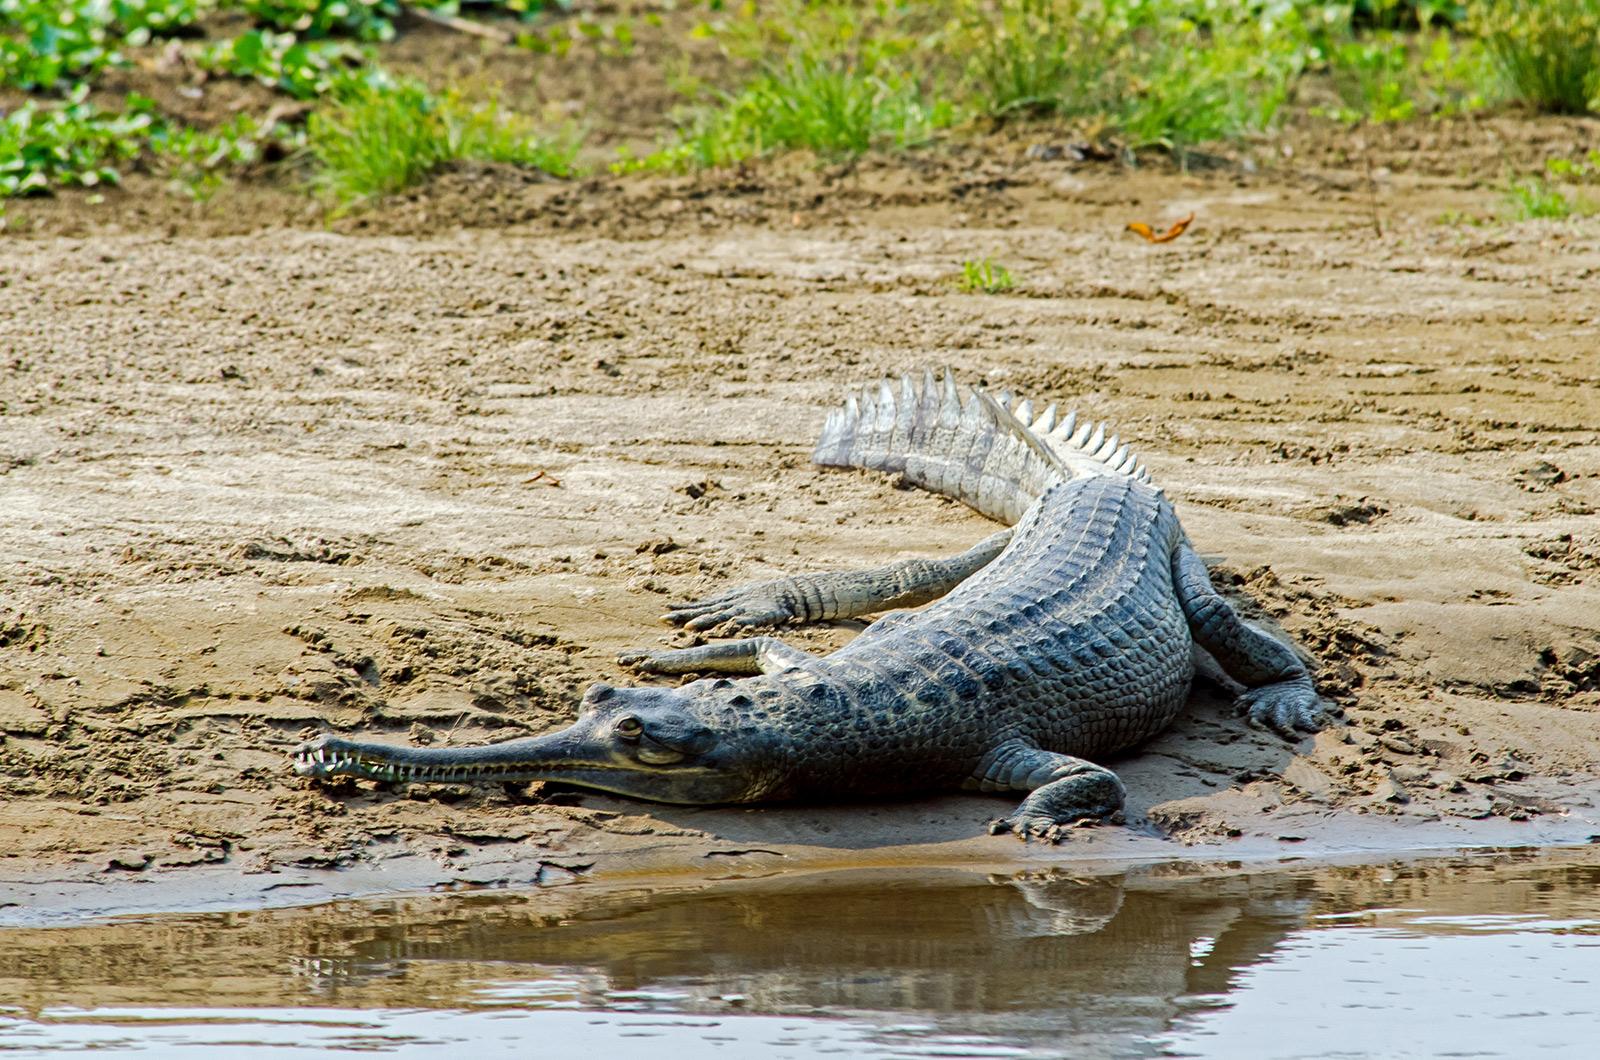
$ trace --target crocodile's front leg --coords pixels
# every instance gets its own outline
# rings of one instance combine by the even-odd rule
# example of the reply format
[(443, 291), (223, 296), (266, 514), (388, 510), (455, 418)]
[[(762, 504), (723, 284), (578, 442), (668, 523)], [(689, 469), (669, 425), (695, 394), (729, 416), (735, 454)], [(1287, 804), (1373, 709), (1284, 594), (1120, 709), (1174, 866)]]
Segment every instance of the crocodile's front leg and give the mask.
[(618, 656), (618, 664), (646, 673), (674, 675), (702, 672), (714, 672), (748, 675), (777, 672), (814, 662), (816, 658), (773, 637), (763, 636), (680, 649), (625, 652)]
[(1180, 542), (1173, 556), (1173, 585), (1194, 639), (1232, 676), (1249, 688), (1237, 701), (1253, 725), (1269, 727), (1288, 740), (1298, 740), (1303, 733), (1319, 731), (1326, 718), (1309, 671), (1290, 647), (1245, 623), (1213, 587), (1205, 563), (1187, 542)]
[(1123, 807), (1126, 792), (1119, 778), (1110, 770), (1076, 757), (1042, 750), (1019, 739), (1004, 743), (985, 756), (966, 786), (981, 791), (1031, 791), (1012, 815), (990, 822), (991, 835), (1009, 831), (1026, 840), (1031, 837), (1058, 843), (1067, 828), (1079, 821), (1109, 818)]
[(705, 630), (729, 621), (742, 627), (850, 618), (894, 608), (916, 606), (938, 598), (996, 558), (1010, 541), (1010, 529), (992, 535), (959, 556), (940, 559), (913, 559), (860, 571), (798, 575), (748, 584), (703, 599), (676, 605), (663, 617), (667, 621), (694, 630)]

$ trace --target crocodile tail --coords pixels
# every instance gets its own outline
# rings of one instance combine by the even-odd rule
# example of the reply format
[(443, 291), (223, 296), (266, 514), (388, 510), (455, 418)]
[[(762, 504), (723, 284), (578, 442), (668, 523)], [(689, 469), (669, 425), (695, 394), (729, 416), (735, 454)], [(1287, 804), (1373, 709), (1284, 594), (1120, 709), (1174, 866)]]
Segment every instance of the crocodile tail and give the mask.
[(948, 369), (940, 381), (928, 370), (918, 381), (909, 376), (870, 385), (848, 395), (844, 405), (830, 413), (812, 457), (818, 465), (856, 467), (901, 474), (909, 482), (963, 502), (990, 517), (1012, 525), (1051, 485), (1093, 474), (1123, 474), (1148, 482), (1149, 474), (1117, 436), (1108, 435), (1104, 425), (1079, 420), (1075, 412), (1059, 418), (1055, 405), (1036, 415), (1031, 402), (977, 388), (958, 387)]

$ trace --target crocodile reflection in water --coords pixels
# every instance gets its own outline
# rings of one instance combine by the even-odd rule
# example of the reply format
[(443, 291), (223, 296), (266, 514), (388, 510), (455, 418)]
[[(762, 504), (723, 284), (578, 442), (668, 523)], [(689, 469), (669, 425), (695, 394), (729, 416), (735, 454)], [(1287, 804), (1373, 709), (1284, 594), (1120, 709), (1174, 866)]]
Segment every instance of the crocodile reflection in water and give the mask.
[(492, 921), (474, 916), (417, 931), (398, 924), (352, 946), (341, 961), (322, 960), (301, 969), (340, 996), (385, 968), (474, 960), (561, 970), (576, 1002), (603, 1006), (615, 993), (670, 991), (675, 1010), (727, 1011), (723, 997), (739, 995), (744, 1012), (798, 1014), (823, 1009), (956, 1015), (938, 1022), (947, 1029), (1026, 1035), (1052, 1033), (1066, 1025), (1098, 1035), (1108, 1018), (1119, 1033), (1160, 1033), (1180, 1010), (1183, 996), (1224, 992), (1236, 972), (1258, 962), (1305, 921), (1310, 883), (1279, 878), (1222, 877), (1197, 888), (1189, 878), (1044, 873), (1002, 877), (940, 871), (910, 883), (905, 875), (857, 871), (778, 882), (752, 881), (705, 890), (597, 895), (557, 915), (547, 899), (509, 906), (496, 897)]
[[(1045, 1055), (1150, 1055), (1216, 1027), (1218, 1006), (1285, 1003), (1280, 987), (1314, 990), (1301, 1013), (1372, 1007), (1366, 1055), (1385, 1055), (1386, 1028), (1410, 1028), (1421, 984), (1401, 971), (1371, 964), (1372, 953), (1407, 954), (1415, 974), (1465, 944), (1479, 955), (1462, 966), (1434, 969), (1453, 984), (1483, 979), (1482, 1047), (1522, 1056), (1529, 1024), (1496, 958), (1520, 953), (1526, 982), (1560, 988), (1578, 1042), (1593, 1024), (1592, 965), (1581, 944), (1600, 920), (1600, 855), (1586, 847), (1532, 854), (1318, 867), (1159, 865), (1118, 872), (1110, 866), (1081, 866), (1078, 873), (990, 877), (971, 871), (902, 868), (620, 890), (587, 883), (527, 893), (462, 893), (269, 911), (129, 919), (75, 927), (8, 928), (0, 932), (0, 1039), (9, 1012), (26, 1032), (57, 1018), (140, 1041), (128, 1015), (146, 1006), (160, 1017), (147, 1033), (169, 1050), (172, 1014), (225, 1022), (232, 1041), (278, 1040), (290, 1011), (296, 1027), (356, 1019), (354, 1034), (391, 1033), (406, 1014), (485, 1017), (506, 1034), (554, 1035), (564, 1023), (537, 1010), (576, 1009), (580, 1025), (650, 1026), (656, 1050), (725, 1033), (765, 1033), (738, 1015), (777, 1017), (776, 1033), (815, 1031), (818, 1016), (845, 1017), (874, 1051), (947, 1055), (952, 1046), (991, 1055), (1029, 1044)], [(1325, 978), (1269, 972), (1277, 964), (1305, 972), (1304, 956), (1321, 949), (1355, 956)], [(1359, 1027), (1341, 1022), (1307, 1045), (1306, 1055), (1344, 1056)], [(1255, 1055), (1281, 1052), (1271, 1025), (1254, 1025), (1267, 1038)], [(1548, 976), (1534, 964), (1548, 951), (1555, 960)]]

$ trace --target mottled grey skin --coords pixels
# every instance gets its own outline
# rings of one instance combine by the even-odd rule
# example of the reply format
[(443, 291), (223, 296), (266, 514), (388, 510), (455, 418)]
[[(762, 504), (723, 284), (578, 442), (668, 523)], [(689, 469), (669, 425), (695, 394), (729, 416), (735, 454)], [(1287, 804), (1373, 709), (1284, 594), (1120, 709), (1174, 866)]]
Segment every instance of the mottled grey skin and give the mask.
[[(1137, 745), (1169, 725), (1189, 696), (1197, 644), (1250, 690), (1240, 699), (1252, 720), (1291, 738), (1320, 725), (1320, 709), (1308, 671), (1290, 648), (1243, 623), (1215, 591), (1165, 495), (1138, 476), (1099, 473), (1049, 484), (1015, 527), (948, 561), (912, 561), (860, 573), (801, 576), (759, 583), (673, 610), (668, 620), (691, 625), (817, 620), (948, 594), (921, 611), (887, 614), (838, 651), (816, 658), (769, 637), (623, 656), (623, 663), (648, 672), (758, 674), (741, 680), (707, 679), (672, 688), (590, 688), (573, 727), (548, 736), (468, 749), (413, 749), (321, 737), (297, 750), (296, 769), (317, 777), (344, 774), (397, 781), (557, 780), (658, 801), (708, 803), (877, 796), (956, 789), (1029, 793), (1016, 811), (992, 827), (1055, 840), (1071, 822), (1111, 816), (1123, 806), (1123, 787), (1115, 774), (1091, 761)], [(980, 428), (1020, 431), (1001, 406)], [(1008, 457), (1010, 482), (1027, 477), (1019, 462), (1037, 459), (1020, 449)]]

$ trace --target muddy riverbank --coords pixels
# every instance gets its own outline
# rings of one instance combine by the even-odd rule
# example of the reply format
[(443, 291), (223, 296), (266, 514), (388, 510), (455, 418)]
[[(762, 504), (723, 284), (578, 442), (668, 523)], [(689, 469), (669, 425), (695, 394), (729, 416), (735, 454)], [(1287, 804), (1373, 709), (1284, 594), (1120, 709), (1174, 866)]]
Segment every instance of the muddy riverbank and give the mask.
[[(582, 201), (569, 186), (519, 186), (493, 170), (454, 173), (365, 226), (220, 234), (205, 222), (105, 225), (0, 240), (0, 905), (110, 911), (166, 889), (265, 900), (309, 874), (326, 890), (543, 882), (650, 868), (943, 859), (988, 863), (1204, 850), (1212, 855), (1578, 841), (1595, 832), (1600, 699), (1600, 353), (1600, 219), (1440, 224), (1447, 210), (1492, 216), (1496, 196), (1471, 179), (1386, 169), (1370, 182), (1335, 171), (1156, 173), (1023, 154), (1006, 159), (806, 175), (806, 202), (757, 182), (619, 181)], [(982, 833), (1003, 802), (965, 797), (862, 808), (682, 811), (564, 792), (312, 786), (289, 772), (285, 751), (316, 730), (359, 731), (438, 744), (509, 738), (562, 725), (586, 682), (619, 679), (618, 651), (678, 641), (656, 619), (666, 601), (785, 571), (841, 568), (963, 549), (992, 528), (964, 508), (873, 476), (813, 469), (808, 445), (846, 385), (931, 364), (1109, 420), (1143, 455), (1229, 594), (1320, 659), (1322, 692), (1344, 711), (1342, 723), (1293, 747), (1249, 729), (1206, 689), (1176, 729), (1116, 765), (1130, 788), (1129, 827), (1092, 829), (1052, 852)], [(1010, 269), (1017, 286), (994, 296), (957, 290), (961, 261), (988, 256)], [(1151, 246), (1122, 232), (1127, 221), (1165, 222), (1193, 211), (1197, 221), (1180, 240)], [(843, 644), (859, 626), (794, 633), (813, 650)]]

